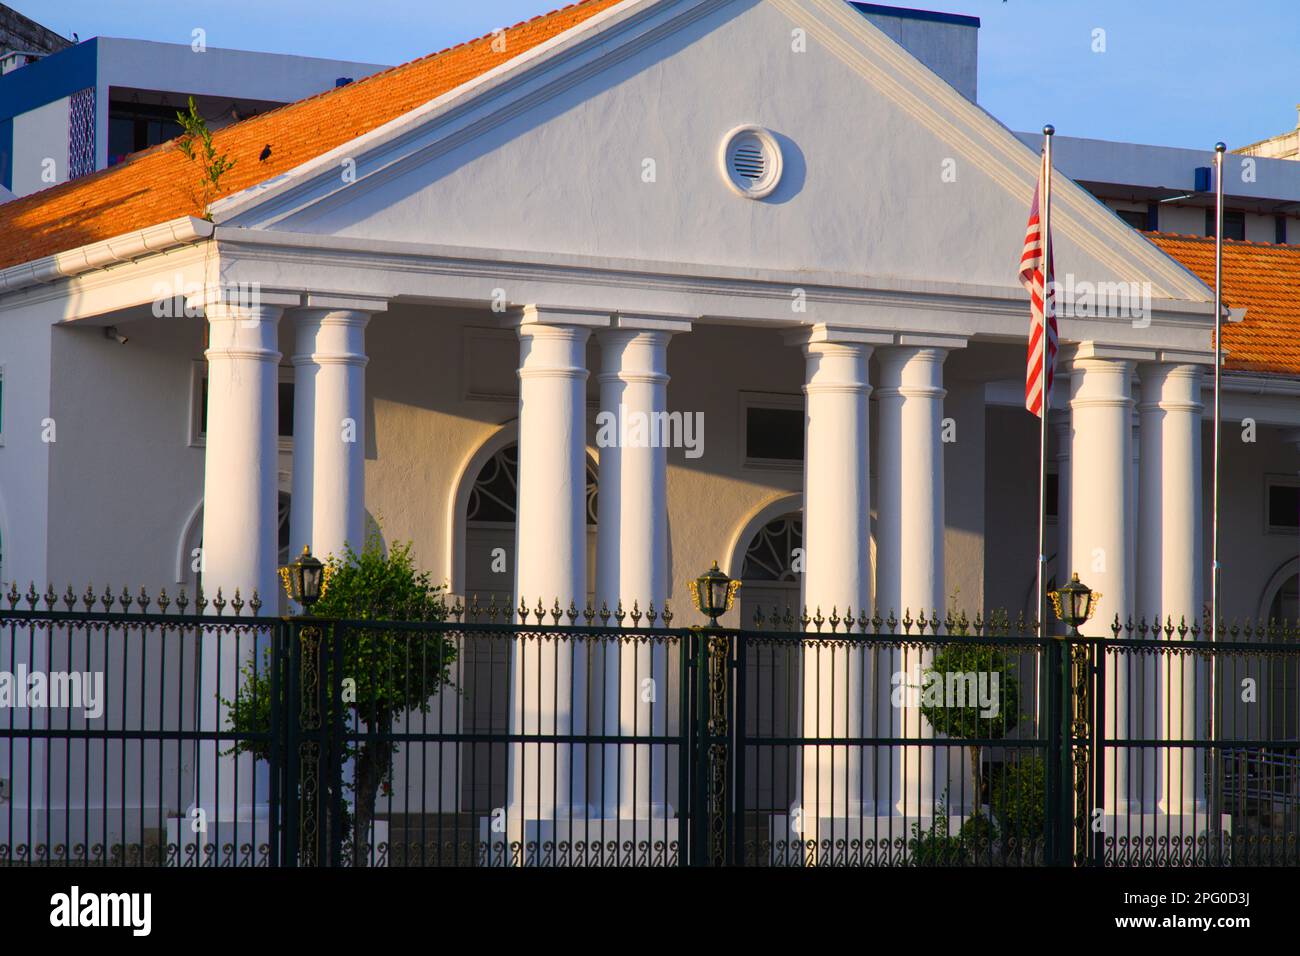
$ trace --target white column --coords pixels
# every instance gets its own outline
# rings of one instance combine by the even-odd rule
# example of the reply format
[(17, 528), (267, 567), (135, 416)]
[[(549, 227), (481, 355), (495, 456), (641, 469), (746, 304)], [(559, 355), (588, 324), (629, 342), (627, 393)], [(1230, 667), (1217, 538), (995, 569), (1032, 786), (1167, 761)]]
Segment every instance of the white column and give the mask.
[[(530, 306), (519, 316), (520, 362), (519, 445), (515, 599), (535, 608), (539, 600), (548, 611), (557, 601), (562, 609), (586, 603), (586, 346), (591, 330)], [(585, 733), (587, 700), (585, 648), (579, 642), (520, 639), (512, 650), (511, 733), (530, 734)], [(510, 748), (510, 816), (523, 823), (585, 817), (585, 750), (562, 744), (523, 743)], [(547, 837), (525, 831), (524, 839)]]
[[(365, 329), (374, 308), (332, 307), (328, 301), (312, 295), (308, 302), (325, 302), (296, 313), (294, 475), (290, 539), (296, 555), (307, 544), (321, 560), (330, 555), (344, 556), (346, 544), (359, 553), (364, 547), (365, 522), (364, 458), (365, 454)], [(299, 495), (305, 496), (299, 508)]]
[[(944, 533), (945, 529), (942, 438), (943, 397), (942, 366), (948, 349), (930, 346), (906, 346), (880, 350), (879, 431), (877, 470), (879, 475), (877, 601), (884, 617), (893, 610), (901, 620), (904, 614), (945, 617), (944, 568)], [(931, 748), (894, 748), (886, 778), (892, 785), (891, 800), (896, 811), (911, 816), (930, 816), (935, 808), (934, 777), (935, 755)], [(893, 675), (906, 673), (906, 684), (919, 687), (933, 652), (904, 649), (895, 652), (891, 675), (882, 675), (877, 694), (894, 691)], [(890, 709), (894, 736), (929, 739), (934, 733), (915, 705)]]
[[(1159, 622), (1170, 617), (1175, 628), (1184, 623), (1189, 627), (1199, 621), (1202, 602), (1202, 368), (1193, 364), (1152, 363), (1141, 365), (1141, 521), (1139, 537), (1138, 613)], [(1203, 735), (1204, 728), (1196, 726), (1198, 676), (1196, 659), (1162, 655), (1155, 671), (1153, 730), (1162, 740), (1193, 739)], [(1170, 749), (1159, 752), (1154, 769), (1156, 805), (1161, 813), (1180, 815), (1205, 812), (1205, 796), (1194, 750)]]
[[(206, 597), (214, 600), (219, 588), (228, 602), (238, 594), (246, 603), (256, 594), (265, 605), (264, 613), (276, 613), (277, 591), (278, 364), (278, 322), (283, 310), (278, 304), (240, 305), (212, 302), (205, 305), (209, 332), (203, 528), (202, 584)], [(252, 758), (220, 758), (216, 744), (204, 743), (199, 748), (196, 802), (211, 823), (252, 819), (253, 806), (265, 804), (269, 796), (265, 773), (255, 773)], [(227, 729), (227, 711), (217, 698), (234, 698), (241, 663), (258, 655), (255, 637), (207, 631), (200, 642), (199, 725), (205, 732)], [(252, 832), (243, 830), (242, 840), (255, 842)], [(232, 837), (213, 831), (210, 839)]]
[[(615, 611), (621, 601), (625, 611), (655, 609), (660, 613), (668, 596), (667, 446), (674, 437), (667, 424), (667, 351), (672, 332), (689, 329), (688, 323), (619, 317), (617, 327), (598, 333), (602, 351), (597, 442), (600, 458), (600, 492), (598, 501), (596, 603)], [(602, 645), (604, 715), (602, 733), (626, 736), (665, 735), (668, 731), (668, 663), (666, 646), (630, 641), (617, 647)], [(602, 748), (601, 793), (591, 795), (605, 817), (625, 819), (665, 818), (667, 802), (676, 798), (666, 792), (666, 754), (664, 746), (613, 745)]]
[[(811, 617), (871, 613), (869, 367), (873, 347), (862, 335), (822, 329), (804, 334), (806, 423), (804, 477), (802, 601)], [(803, 650), (802, 735), (807, 738), (860, 737), (869, 735), (872, 702), (865, 690), (873, 685), (873, 661), (861, 648), (812, 643)], [(861, 832), (843, 833), (831, 820), (852, 820), (875, 813), (873, 778), (874, 755), (859, 747), (804, 746), (800, 802), (805, 822), (804, 839), (859, 838)]]
[[(1125, 359), (1104, 357), (1089, 347), (1087, 353), (1074, 359), (1070, 380), (1072, 443), (1071, 450), (1071, 565), (1084, 583), (1102, 595), (1093, 619), (1080, 629), (1083, 634), (1109, 637), (1115, 615), (1124, 623), (1132, 612), (1126, 519), (1132, 473), (1131, 442), (1132, 401), (1130, 383), (1134, 363)], [(1128, 736), (1130, 706), (1126, 655), (1110, 655), (1107, 665), (1105, 732), (1110, 739)], [(1122, 815), (1129, 810), (1129, 759), (1118, 760), (1112, 747), (1106, 757), (1106, 811)]]

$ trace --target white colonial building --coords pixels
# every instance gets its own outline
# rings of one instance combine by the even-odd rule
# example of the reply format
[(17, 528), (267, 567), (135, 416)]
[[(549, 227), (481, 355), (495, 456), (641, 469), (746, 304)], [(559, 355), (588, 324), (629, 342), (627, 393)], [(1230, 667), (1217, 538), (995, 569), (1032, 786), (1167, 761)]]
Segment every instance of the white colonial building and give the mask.
[[(416, 559), (455, 594), (545, 604), (672, 605), (678, 622), (698, 623), (684, 585), (713, 561), (746, 584), (729, 624), (744, 625), (758, 606), (891, 612), (1034, 608), (1037, 424), (1022, 406), (1029, 310), (1016, 274), (1039, 153), (975, 104), (974, 20), (820, 0), (587, 0), (564, 10), (225, 128), (215, 145), (237, 162), (207, 210), (194, 198), (199, 169), (166, 144), (98, 173), (0, 206), (0, 374), (3, 378), (0, 508), (4, 580), (20, 587), (189, 587), (275, 601), (278, 565), (304, 545), (330, 555), (377, 525), (386, 541), (412, 541)], [(1213, 290), (1073, 181), (1058, 173), (1051, 210), (1057, 277), (1076, 291), (1060, 321), (1062, 348), (1052, 409), (1052, 578), (1074, 570), (1104, 597), (1090, 629), (1107, 634), (1114, 615), (1199, 618), (1206, 595)], [(1300, 469), (1300, 382), (1291, 352), (1277, 368), (1243, 370), (1225, 399), (1224, 615), (1295, 614), (1296, 531), (1286, 512)], [(666, 425), (671, 444), (640, 439), (643, 420)], [(1236, 333), (1269, 339), (1249, 312)]]

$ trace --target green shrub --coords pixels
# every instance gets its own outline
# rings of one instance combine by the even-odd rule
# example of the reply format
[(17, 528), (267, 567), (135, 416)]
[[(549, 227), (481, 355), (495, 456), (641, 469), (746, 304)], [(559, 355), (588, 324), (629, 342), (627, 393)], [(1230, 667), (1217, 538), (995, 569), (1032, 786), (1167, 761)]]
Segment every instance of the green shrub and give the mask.
[[(333, 727), (335, 705), (342, 709), (343, 724), (362, 724), (379, 735), (391, 733), (395, 720), (409, 712), (427, 713), (436, 695), (445, 688), (454, 688), (451, 671), (457, 657), (457, 646), (438, 631), (400, 630), (350, 626), (338, 636), (342, 643), (342, 674), (334, 675), (332, 658), (324, 654), (322, 679), (326, 687), (343, 686), (342, 699), (329, 702), (321, 720)], [(312, 610), (314, 617), (351, 621), (444, 621), (447, 611), (440, 586), (432, 585), (428, 573), (415, 570), (410, 544), (395, 544), (387, 553), (377, 532), (370, 534), (360, 554), (348, 546), (343, 557), (332, 555), (327, 559), (328, 587)], [(357, 835), (368, 834), (378, 792), (391, 786), (394, 745), (391, 740), (374, 738), (337, 744), (342, 761), (354, 760), (352, 779), (342, 784), (355, 798)], [(269, 648), (262, 663), (250, 659), (243, 667), (240, 686), (233, 701), (226, 701), (231, 729), (239, 733), (269, 733), (271, 725), (271, 664)], [(252, 753), (257, 759), (268, 759), (267, 742), (240, 740), (232, 751)], [(337, 823), (344, 836), (353, 828), (345, 810), (345, 818)]]

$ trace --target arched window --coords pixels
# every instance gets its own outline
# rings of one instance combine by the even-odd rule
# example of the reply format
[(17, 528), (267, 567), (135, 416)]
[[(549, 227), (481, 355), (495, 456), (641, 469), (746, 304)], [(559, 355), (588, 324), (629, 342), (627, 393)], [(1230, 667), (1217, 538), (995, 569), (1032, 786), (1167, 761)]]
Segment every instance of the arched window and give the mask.
[[(514, 523), (516, 519), (518, 480), (518, 445), (513, 444), (503, 448), (487, 461), (480, 471), (471, 490), (465, 516), (468, 523)], [(586, 489), (587, 523), (590, 527), (596, 525), (597, 505), (597, 474), (594, 464), (588, 459)]]
[(742, 580), (749, 581), (782, 582), (798, 582), (798, 576), (793, 567), (795, 553), (802, 550), (802, 513), (795, 512), (778, 517), (761, 528), (751, 541), (746, 552), (742, 573)]

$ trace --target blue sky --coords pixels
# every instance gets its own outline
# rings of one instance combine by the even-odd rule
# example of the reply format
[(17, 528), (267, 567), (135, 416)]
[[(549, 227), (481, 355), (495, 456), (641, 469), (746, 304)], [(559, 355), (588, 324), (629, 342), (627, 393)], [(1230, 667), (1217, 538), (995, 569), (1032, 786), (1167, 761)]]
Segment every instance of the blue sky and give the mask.
[[(1218, 138), (1236, 147), (1295, 127), (1300, 85), (1300, 0), (1253, 0), (1244, 4), (1213, 0), (913, 0), (911, 6), (980, 16), (980, 104), (1013, 129), (1033, 130), (1051, 121), (1060, 134), (1209, 149)], [(188, 43), (194, 27), (205, 28), (209, 45), (390, 63), (402, 62), (563, 5), (567, 0), (236, 0), (206, 5), (164, 0), (6, 0), (14, 8), (63, 34), (119, 36)], [(1104, 30), (1105, 52), (1093, 52), (1095, 30)]]

